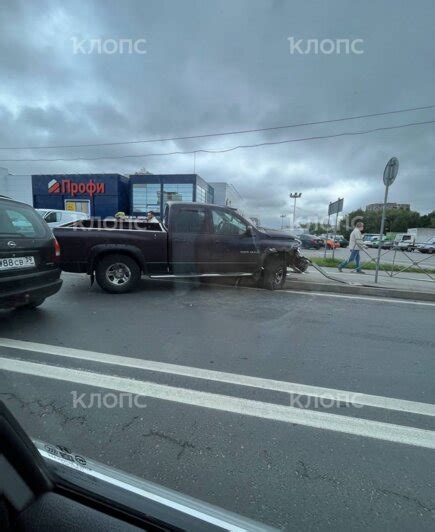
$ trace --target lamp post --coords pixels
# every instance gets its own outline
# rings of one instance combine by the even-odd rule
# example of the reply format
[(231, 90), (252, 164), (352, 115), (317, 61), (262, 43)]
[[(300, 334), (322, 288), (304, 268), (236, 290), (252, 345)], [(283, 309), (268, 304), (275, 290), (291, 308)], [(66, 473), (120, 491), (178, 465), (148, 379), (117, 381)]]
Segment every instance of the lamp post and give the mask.
[(281, 219), (281, 229), (285, 228), (284, 227), (284, 219), (287, 215), (283, 213), (280, 215)]
[(294, 199), (293, 216), (293, 229), (295, 228), (296, 210), (296, 200), (302, 196), (302, 193), (298, 193), (296, 192), (294, 193), (290, 193), (289, 196), (290, 198)]

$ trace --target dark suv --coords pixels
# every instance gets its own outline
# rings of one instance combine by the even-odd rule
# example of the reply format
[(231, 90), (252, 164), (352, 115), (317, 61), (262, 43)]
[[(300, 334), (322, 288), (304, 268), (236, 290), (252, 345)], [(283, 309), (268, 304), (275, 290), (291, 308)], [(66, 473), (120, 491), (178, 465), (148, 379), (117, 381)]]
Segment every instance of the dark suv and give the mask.
[(60, 256), (60, 248), (49, 227), (36, 212), (33, 208), (25, 204), (0, 196), (0, 308), (36, 307), (43, 303), (46, 298), (58, 292), (61, 286), (59, 262)]

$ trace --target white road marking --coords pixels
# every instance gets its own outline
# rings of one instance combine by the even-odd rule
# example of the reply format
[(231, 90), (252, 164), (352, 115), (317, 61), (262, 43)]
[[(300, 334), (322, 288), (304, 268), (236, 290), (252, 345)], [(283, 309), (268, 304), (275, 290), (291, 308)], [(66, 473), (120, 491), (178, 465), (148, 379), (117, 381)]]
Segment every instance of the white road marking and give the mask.
[(372, 296), (359, 296), (347, 294), (337, 294), (321, 292), (306, 291), (296, 290), (281, 290), (276, 293), (287, 293), (318, 296), (327, 297), (347, 299), (358, 300), (362, 300), (370, 302), (372, 301), (376, 302), (389, 303), (391, 304), (396, 303), (413, 305), (435, 307), (435, 303), (392, 298), (380, 298)]
[(435, 405), (431, 404), (341, 390), (327, 388), (263, 378), (179, 365), (95, 352), (70, 348), (4, 338), (0, 338), (0, 347), (4, 347), (52, 355), (62, 357), (114, 365), (206, 380), (287, 393), (289, 394), (316, 397), (324, 399), (410, 413), (431, 416), (435, 416)]
[(193, 406), (288, 423), (293, 423), (314, 428), (332, 431), (431, 449), (435, 449), (435, 431), (428, 430), (339, 415), (239, 398), (206, 392), (192, 390), (125, 378), (99, 374), (86, 371), (6, 358), (0, 358), (0, 369), (6, 371), (62, 381), (134, 394)]

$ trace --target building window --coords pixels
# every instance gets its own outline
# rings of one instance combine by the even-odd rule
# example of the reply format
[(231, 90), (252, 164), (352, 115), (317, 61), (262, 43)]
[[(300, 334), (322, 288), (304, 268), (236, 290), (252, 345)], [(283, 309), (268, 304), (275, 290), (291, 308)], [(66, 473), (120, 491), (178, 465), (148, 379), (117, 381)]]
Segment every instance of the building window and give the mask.
[(208, 186), (207, 185), (206, 196), (206, 202), (211, 204), (214, 203), (214, 190), (212, 187)]
[(200, 203), (207, 203), (209, 202), (208, 193), (207, 189), (200, 185), (197, 185), (196, 190), (196, 201)]
[(133, 212), (141, 212), (145, 213), (151, 210), (156, 213), (160, 213), (160, 184), (150, 183), (144, 184), (133, 184)]
[(193, 202), (193, 184), (189, 183), (181, 184), (177, 184), (163, 183), (163, 204), (165, 204), (169, 201), (182, 201)]

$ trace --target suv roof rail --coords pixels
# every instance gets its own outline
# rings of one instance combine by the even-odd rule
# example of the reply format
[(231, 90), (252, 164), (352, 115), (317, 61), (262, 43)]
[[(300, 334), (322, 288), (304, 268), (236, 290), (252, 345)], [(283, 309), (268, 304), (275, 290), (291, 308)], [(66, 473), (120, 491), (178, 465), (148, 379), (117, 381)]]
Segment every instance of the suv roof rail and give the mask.
[(8, 199), (12, 199), (11, 198), (5, 195), (1, 195), (0, 193), (0, 198)]

